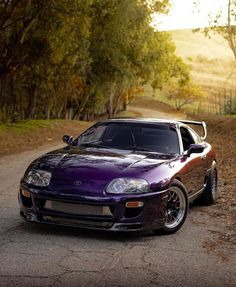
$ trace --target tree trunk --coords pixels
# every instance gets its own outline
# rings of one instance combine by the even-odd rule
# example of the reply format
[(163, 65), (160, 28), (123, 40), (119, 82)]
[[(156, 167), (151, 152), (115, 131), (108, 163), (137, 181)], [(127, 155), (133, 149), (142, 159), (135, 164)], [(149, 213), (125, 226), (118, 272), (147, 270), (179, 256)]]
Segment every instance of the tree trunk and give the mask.
[(62, 118), (62, 114), (64, 107), (64, 102), (60, 107), (58, 111), (55, 113), (58, 119), (61, 119)]
[(31, 119), (35, 118), (35, 115), (37, 100), (36, 87), (35, 86), (31, 86), (28, 90), (28, 98), (29, 96), (28, 101), (28, 103), (27, 118)]
[(106, 109), (108, 117), (108, 118), (112, 118), (114, 114), (112, 113), (114, 113), (113, 109), (113, 105), (114, 91), (114, 83), (108, 83), (109, 87), (109, 96), (108, 101), (106, 105)]
[(123, 111), (127, 111), (128, 103), (128, 94), (126, 91), (125, 94), (123, 96)]
[(46, 119), (49, 120), (50, 119), (51, 109), (49, 106), (46, 106)]
[(155, 99), (156, 95), (156, 89), (157, 88), (153, 87), (153, 93), (152, 97), (154, 97)]
[(236, 49), (235, 34), (234, 29), (231, 28), (234, 28), (233, 23), (231, 23), (231, 12), (232, 14), (231, 7), (231, 1), (233, 0), (228, 0), (228, 7), (227, 28), (228, 40), (227, 38), (229, 45), (229, 46), (231, 49), (234, 55), (235, 61), (236, 59)]
[(119, 85), (117, 89), (116, 88), (116, 93), (114, 94), (113, 107), (113, 115), (114, 117), (119, 110), (120, 110), (120, 106), (122, 97), (124, 94), (124, 90), (122, 86), (123, 85)]

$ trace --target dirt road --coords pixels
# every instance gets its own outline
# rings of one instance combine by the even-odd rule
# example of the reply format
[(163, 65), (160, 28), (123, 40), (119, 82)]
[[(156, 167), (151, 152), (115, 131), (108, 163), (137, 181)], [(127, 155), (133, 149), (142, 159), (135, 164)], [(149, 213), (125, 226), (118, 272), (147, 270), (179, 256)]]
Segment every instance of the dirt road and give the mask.
[(142, 107), (136, 107), (130, 106), (128, 109), (128, 111), (137, 113), (145, 117), (156, 118), (167, 119), (171, 117), (173, 119), (185, 119), (186, 117), (186, 115), (182, 113), (177, 113), (171, 114), (171, 115), (162, 111), (159, 111), (159, 110)]
[(218, 233), (227, 233), (223, 226), (218, 224), (218, 219), (211, 216), (204, 212), (205, 208), (194, 207), (190, 208), (189, 216), (183, 228), (176, 234), (169, 236), (115, 234), (54, 227), (28, 225), (19, 218), (19, 211), (17, 199), (17, 192), (19, 181), (27, 165), (35, 158), (49, 150), (55, 148), (55, 147), (46, 147), (12, 156), (0, 158), (0, 286), (119, 286), (209, 286), (236, 286), (236, 274), (235, 270), (236, 258), (235, 248), (230, 245), (218, 245)]
[(148, 97), (144, 96), (140, 96), (136, 98), (135, 102), (130, 104), (128, 107), (128, 111), (133, 112), (139, 114), (143, 117), (154, 118), (160, 118), (165, 119), (169, 118), (176, 119), (183, 119), (187, 118), (185, 113), (181, 111), (177, 111), (169, 105), (158, 101), (155, 99)]

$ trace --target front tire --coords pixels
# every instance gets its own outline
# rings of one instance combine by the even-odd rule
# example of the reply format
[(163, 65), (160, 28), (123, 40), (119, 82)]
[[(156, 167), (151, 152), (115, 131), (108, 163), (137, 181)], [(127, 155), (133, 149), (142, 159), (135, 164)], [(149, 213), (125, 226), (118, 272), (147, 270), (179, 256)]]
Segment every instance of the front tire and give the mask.
[(217, 186), (217, 180), (218, 176), (217, 175), (217, 170), (215, 165), (211, 170), (207, 180), (207, 184), (201, 196), (198, 201), (200, 203), (206, 205), (211, 205), (216, 201), (218, 197)]
[(166, 220), (163, 228), (159, 230), (155, 230), (159, 233), (166, 234), (172, 234), (176, 232), (181, 228), (185, 221), (187, 216), (189, 203), (188, 205), (188, 199), (187, 192), (183, 184), (179, 181), (175, 179), (172, 183), (169, 188), (169, 192), (168, 197), (166, 213)]

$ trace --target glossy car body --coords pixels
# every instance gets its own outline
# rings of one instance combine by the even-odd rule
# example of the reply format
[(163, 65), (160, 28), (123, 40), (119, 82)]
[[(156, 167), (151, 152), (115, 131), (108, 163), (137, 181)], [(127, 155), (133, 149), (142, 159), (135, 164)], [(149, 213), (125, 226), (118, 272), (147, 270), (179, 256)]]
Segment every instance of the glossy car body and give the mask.
[[(176, 135), (179, 151), (175, 153), (168, 153), (150, 152), (145, 150), (118, 148), (98, 146), (81, 146), (70, 144), (64, 148), (53, 151), (37, 159), (30, 165), (21, 181), (19, 193), (20, 213), (25, 220), (32, 222), (72, 226), (83, 228), (98, 229), (114, 231), (127, 231), (156, 230), (165, 226), (169, 189), (174, 180), (181, 182), (186, 190), (187, 194), (187, 204), (203, 194), (211, 171), (216, 165), (216, 156), (210, 144), (200, 137), (185, 123), (177, 121), (150, 119), (114, 119), (98, 123), (83, 134), (85, 135), (98, 126), (116, 123), (119, 132), (124, 125), (146, 126), (151, 125), (155, 130), (155, 126), (171, 129)], [(108, 185), (116, 178), (135, 178), (144, 179), (148, 184), (148, 192), (142, 193), (132, 193), (112, 194), (107, 192)], [(49, 185), (45, 187), (36, 186), (27, 182), (26, 177), (30, 170), (41, 170), (50, 172), (52, 176)], [(192, 142), (186, 142), (185, 135), (186, 130), (190, 135)], [(144, 141), (149, 138), (146, 134)], [(121, 140), (127, 140), (126, 136)]]

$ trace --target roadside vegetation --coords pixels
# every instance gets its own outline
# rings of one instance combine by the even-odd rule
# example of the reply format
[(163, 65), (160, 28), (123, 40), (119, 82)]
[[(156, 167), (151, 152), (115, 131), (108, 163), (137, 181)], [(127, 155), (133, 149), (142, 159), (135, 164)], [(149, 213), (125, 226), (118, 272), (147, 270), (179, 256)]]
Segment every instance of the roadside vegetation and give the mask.
[[(211, 39), (207, 38), (201, 33), (193, 33), (192, 30), (179, 30), (170, 32), (176, 47), (176, 52), (189, 67), (191, 82), (188, 82), (184, 90), (185, 90), (190, 86), (195, 85), (196, 89), (192, 95), (191, 88), (188, 92), (189, 98), (181, 97), (181, 102), (186, 103), (180, 108), (190, 113), (202, 115), (203, 114), (222, 115), (233, 116), (236, 112), (236, 91), (235, 87), (236, 77), (236, 63), (234, 59), (233, 54), (228, 46), (226, 41), (218, 35), (211, 35)], [(173, 91), (173, 95), (171, 92), (175, 79), (172, 79), (171, 81), (164, 85), (162, 90), (157, 90), (154, 95), (151, 85), (145, 85), (143, 95), (153, 96), (153, 99), (169, 104), (174, 107), (179, 108), (176, 104), (178, 101), (178, 97), (173, 97), (177, 92), (178, 86)], [(194, 95), (197, 88), (199, 95)]]
[[(194, 105), (189, 105), (189, 110), (197, 114), (205, 113), (214, 115), (219, 114), (236, 114), (236, 91), (235, 87), (236, 75), (236, 0), (222, 0), (221, 9), (215, 14), (209, 14), (208, 19), (209, 25), (203, 29), (195, 29), (194, 32), (201, 32), (193, 34), (191, 30), (179, 31), (173, 31), (172, 35), (177, 48), (177, 54), (181, 56), (187, 63), (190, 67), (191, 71), (191, 75), (195, 83), (201, 86), (205, 92), (205, 99), (200, 99), (195, 101)], [(196, 13), (200, 12), (200, 7), (197, 1), (195, 1)]]
[(59, 120), (28, 120), (24, 121), (20, 121), (14, 124), (0, 124), (0, 157), (7, 154), (13, 154), (18, 152), (23, 151), (31, 150), (44, 145), (61, 144), (63, 145), (61, 139), (64, 134), (68, 134), (73, 136), (77, 136), (83, 131), (87, 128), (92, 125), (92, 122), (81, 121)]
[(129, 100), (136, 92), (137, 88), (148, 82), (157, 90), (172, 77), (186, 82), (189, 77), (188, 68), (175, 53), (175, 47), (168, 33), (155, 31), (150, 25), (152, 13), (168, 13), (169, 0), (158, 1), (154, 0), (149, 1), (129, 0), (118, 1), (112, 0), (83, 0), (61, 1), (57, 0), (23, 1), (14, 0), (10, 1), (0, 1), (0, 122), (14, 122), (27, 119), (71, 119), (92, 120), (98, 115), (104, 114), (111, 117), (121, 110), (125, 110)]
[(235, 246), (236, 242), (236, 184), (235, 180), (236, 160), (235, 162), (236, 154), (235, 146), (236, 132), (236, 118), (219, 116), (214, 117), (210, 116), (201, 116), (200, 120), (206, 121), (208, 129), (208, 135), (207, 139), (213, 146), (217, 154), (217, 160), (219, 175), (219, 182), (218, 186), (220, 193), (221, 191), (220, 197), (211, 209), (207, 210), (207, 207), (204, 211), (215, 217), (226, 227), (226, 233), (219, 233), (218, 241), (210, 246), (213, 252), (219, 252), (219, 246), (225, 243), (229, 243), (231, 247)]
[[(0, 157), (8, 154), (12, 154), (24, 151), (32, 150), (38, 147), (55, 144), (56, 145), (64, 145), (61, 140), (63, 135), (67, 134), (76, 137), (93, 124), (93, 121), (63, 120), (22, 120), (15, 123), (5, 123), (0, 124)], [(126, 111), (122, 111), (115, 116), (120, 117), (138, 117), (143, 115), (137, 112)]]

